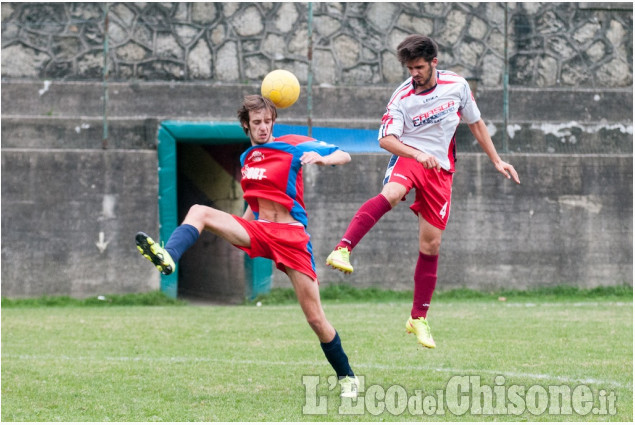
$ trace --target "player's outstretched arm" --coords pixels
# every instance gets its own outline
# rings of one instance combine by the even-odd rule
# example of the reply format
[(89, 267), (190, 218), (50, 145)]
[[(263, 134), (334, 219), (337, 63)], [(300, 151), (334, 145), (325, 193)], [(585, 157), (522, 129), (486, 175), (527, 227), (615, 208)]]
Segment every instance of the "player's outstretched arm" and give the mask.
[(346, 152), (339, 149), (326, 156), (322, 156), (316, 152), (312, 151), (304, 153), (301, 159), (302, 164), (332, 165), (342, 165), (347, 163), (351, 161), (351, 156)]
[(518, 184), (520, 184), (518, 174), (512, 165), (504, 161), (500, 158), (492, 141), (484, 121), (482, 119), (472, 124), (467, 125), (483, 150), (488, 156), (498, 171), (509, 179), (513, 179)]

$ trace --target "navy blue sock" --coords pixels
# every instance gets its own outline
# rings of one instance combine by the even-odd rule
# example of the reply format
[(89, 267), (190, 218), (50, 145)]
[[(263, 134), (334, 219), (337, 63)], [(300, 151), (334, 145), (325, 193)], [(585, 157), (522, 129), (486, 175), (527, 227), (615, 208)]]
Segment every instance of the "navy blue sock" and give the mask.
[(343, 349), (338, 333), (336, 332), (334, 339), (330, 342), (326, 343), (320, 343), (322, 349), (327, 359), (335, 371), (339, 380), (347, 376), (355, 376), (349, 364), (348, 358)]
[(199, 232), (194, 226), (187, 224), (182, 224), (175, 229), (165, 246), (165, 250), (170, 254), (175, 263), (179, 261), (184, 252), (188, 249), (195, 243), (199, 236)]

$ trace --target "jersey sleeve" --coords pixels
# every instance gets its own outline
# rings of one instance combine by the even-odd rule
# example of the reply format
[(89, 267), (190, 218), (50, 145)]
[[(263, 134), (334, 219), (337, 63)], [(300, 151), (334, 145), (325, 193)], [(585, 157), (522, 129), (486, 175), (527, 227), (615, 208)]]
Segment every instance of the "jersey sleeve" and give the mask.
[(338, 146), (321, 141), (314, 140), (310, 140), (301, 143), (295, 146), (303, 152), (316, 152), (322, 156), (327, 156), (340, 149)]
[(400, 102), (401, 98), (408, 89), (408, 83), (401, 85), (393, 94), (387, 106), (386, 111), (382, 118), (382, 123), (379, 130), (378, 140), (391, 134), (395, 135), (398, 139), (403, 134), (404, 124), (404, 118), (403, 113), (400, 107)]
[(461, 101), (459, 109), (462, 119), (468, 124), (472, 124), (480, 120), (481, 116), (480, 110), (479, 110), (474, 97), (472, 93), (468, 83), (464, 80), (462, 85), (461, 92)]

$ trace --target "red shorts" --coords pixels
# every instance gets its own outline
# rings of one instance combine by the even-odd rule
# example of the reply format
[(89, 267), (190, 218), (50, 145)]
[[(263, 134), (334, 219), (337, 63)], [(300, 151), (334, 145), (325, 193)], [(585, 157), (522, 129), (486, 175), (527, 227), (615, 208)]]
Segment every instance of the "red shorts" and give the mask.
[(427, 169), (415, 160), (393, 155), (388, 166), (384, 183), (393, 182), (398, 183), (406, 187), (408, 193), (414, 186), (415, 190), (415, 201), (410, 207), (414, 213), (421, 216), (430, 224), (442, 230), (446, 228), (450, 213), (453, 174), (445, 170)]
[(245, 220), (241, 217), (233, 216), (248, 233), (251, 241), (251, 247), (234, 246), (244, 251), (252, 258), (263, 257), (274, 261), (278, 269), (286, 273), (287, 267), (305, 274), (313, 279), (317, 280), (310, 236), (301, 223), (278, 223), (258, 220), (250, 221)]

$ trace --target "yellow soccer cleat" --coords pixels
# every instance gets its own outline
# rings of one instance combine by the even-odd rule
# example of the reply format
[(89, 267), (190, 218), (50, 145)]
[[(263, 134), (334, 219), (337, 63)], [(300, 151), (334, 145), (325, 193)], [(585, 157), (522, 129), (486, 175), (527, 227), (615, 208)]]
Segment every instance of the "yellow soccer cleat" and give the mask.
[(169, 253), (153, 240), (153, 239), (143, 232), (139, 232), (136, 236), (136, 242), (137, 248), (142, 255), (156, 266), (156, 267), (162, 274), (167, 275), (171, 274), (175, 269), (175, 264)]
[(350, 262), (350, 251), (344, 247), (340, 247), (330, 253), (326, 260), (326, 264), (337, 270), (341, 271), (345, 273), (352, 273), (354, 269)]
[(406, 331), (409, 333), (413, 333), (416, 335), (418, 343), (420, 343), (423, 347), (432, 349), (436, 347), (436, 345), (432, 337), (429, 325), (426, 319), (422, 317), (415, 319), (410, 317), (406, 324)]
[(339, 382), (341, 389), (341, 397), (348, 398), (356, 398), (358, 395), (359, 382), (357, 377), (347, 376), (339, 380)]

